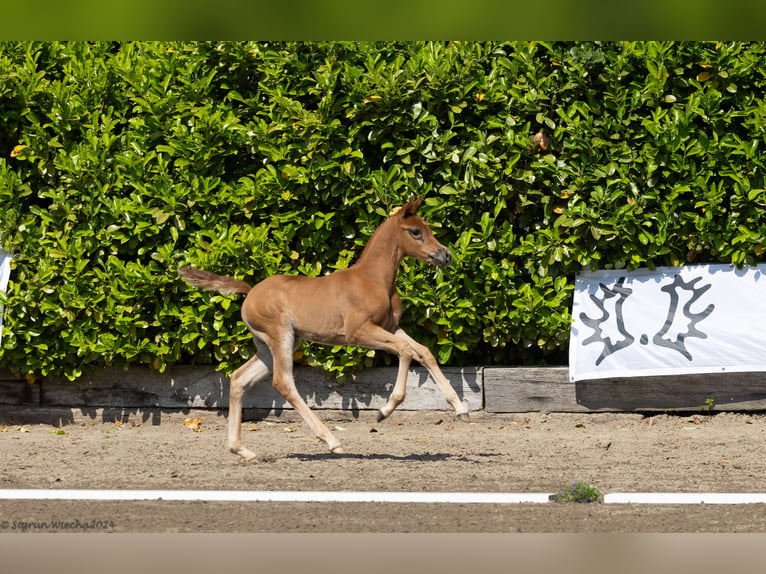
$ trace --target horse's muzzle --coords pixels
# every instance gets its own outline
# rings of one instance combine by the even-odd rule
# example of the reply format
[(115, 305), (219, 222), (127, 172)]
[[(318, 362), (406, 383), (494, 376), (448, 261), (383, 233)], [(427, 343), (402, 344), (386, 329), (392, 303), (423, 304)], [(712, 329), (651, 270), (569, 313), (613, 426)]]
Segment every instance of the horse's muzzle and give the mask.
[(436, 265), (441, 268), (449, 265), (452, 261), (452, 256), (450, 251), (446, 247), (441, 247), (429, 256), (430, 261)]

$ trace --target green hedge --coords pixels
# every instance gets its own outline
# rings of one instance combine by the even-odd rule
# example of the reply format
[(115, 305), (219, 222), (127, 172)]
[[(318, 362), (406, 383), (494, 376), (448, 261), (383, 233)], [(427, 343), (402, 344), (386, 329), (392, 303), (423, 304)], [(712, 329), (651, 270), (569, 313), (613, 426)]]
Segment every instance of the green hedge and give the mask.
[[(633, 267), (721, 261), (740, 265), (761, 262), (766, 243), (764, 219), (765, 45), (761, 43), (544, 43), (540, 42), (292, 43), (5, 42), (0, 44), (0, 224), (3, 247), (15, 255), (6, 302), (0, 363), (17, 373), (78, 375), (90, 365), (147, 364), (161, 370), (173, 363), (212, 363), (229, 372), (254, 351), (239, 318), (239, 299), (191, 290), (177, 278), (176, 268), (187, 263), (254, 282), (274, 273), (323, 274), (348, 265), (388, 212), (413, 193), (426, 197), (423, 214), (455, 256), (455, 264), (442, 271), (409, 261), (399, 277), (406, 310), (403, 326), (449, 364), (524, 364), (565, 361), (574, 273), (581, 268)], [(303, 361), (337, 371), (390, 362), (390, 357), (362, 350), (307, 346)]]

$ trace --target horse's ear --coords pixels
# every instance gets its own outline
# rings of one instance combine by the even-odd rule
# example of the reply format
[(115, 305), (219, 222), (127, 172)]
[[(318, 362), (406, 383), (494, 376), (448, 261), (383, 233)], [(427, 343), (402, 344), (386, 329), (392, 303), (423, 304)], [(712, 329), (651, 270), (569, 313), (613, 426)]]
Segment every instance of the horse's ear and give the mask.
[(403, 212), (405, 217), (411, 216), (416, 214), (423, 201), (422, 197), (411, 197), (408, 201), (403, 208)]

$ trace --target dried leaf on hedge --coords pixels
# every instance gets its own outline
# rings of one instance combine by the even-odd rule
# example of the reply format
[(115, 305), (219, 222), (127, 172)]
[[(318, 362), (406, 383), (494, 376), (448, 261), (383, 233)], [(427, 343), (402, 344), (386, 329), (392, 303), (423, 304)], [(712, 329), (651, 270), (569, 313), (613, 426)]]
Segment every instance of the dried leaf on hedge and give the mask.
[(10, 158), (14, 158), (16, 157), (28, 146), (19, 144), (14, 147), (10, 154)]

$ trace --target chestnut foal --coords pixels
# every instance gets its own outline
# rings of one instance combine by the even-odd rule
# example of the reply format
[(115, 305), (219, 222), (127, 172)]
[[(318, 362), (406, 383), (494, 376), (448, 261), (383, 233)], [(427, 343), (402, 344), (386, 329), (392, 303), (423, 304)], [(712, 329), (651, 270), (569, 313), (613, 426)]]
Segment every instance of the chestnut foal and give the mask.
[(254, 385), (273, 372), (273, 386), (296, 410), (333, 453), (344, 453), (341, 443), (311, 410), (297, 392), (293, 376), (293, 354), (302, 339), (329, 345), (351, 345), (387, 351), (398, 356), (399, 364), (396, 382), (387, 403), (379, 410), (378, 421), (385, 419), (405, 398), (407, 372), (413, 359), (425, 366), (460, 420), (468, 420), (468, 411), (442, 372), (431, 352), (406, 334), (398, 325), (403, 307), (394, 283), (401, 258), (412, 257), (443, 268), (452, 262), (451, 252), (438, 242), (423, 219), (416, 214), (423, 199), (411, 199), (375, 231), (355, 265), (325, 276), (315, 277), (276, 275), (262, 281), (252, 287), (245, 282), (190, 267), (179, 268), (179, 275), (192, 285), (228, 294), (247, 294), (242, 309), (243, 320), (254, 338), (258, 353), (232, 374), (230, 381), (228, 444), (231, 451), (250, 461), (258, 460), (256, 454), (243, 446), (241, 432), (243, 394)]

